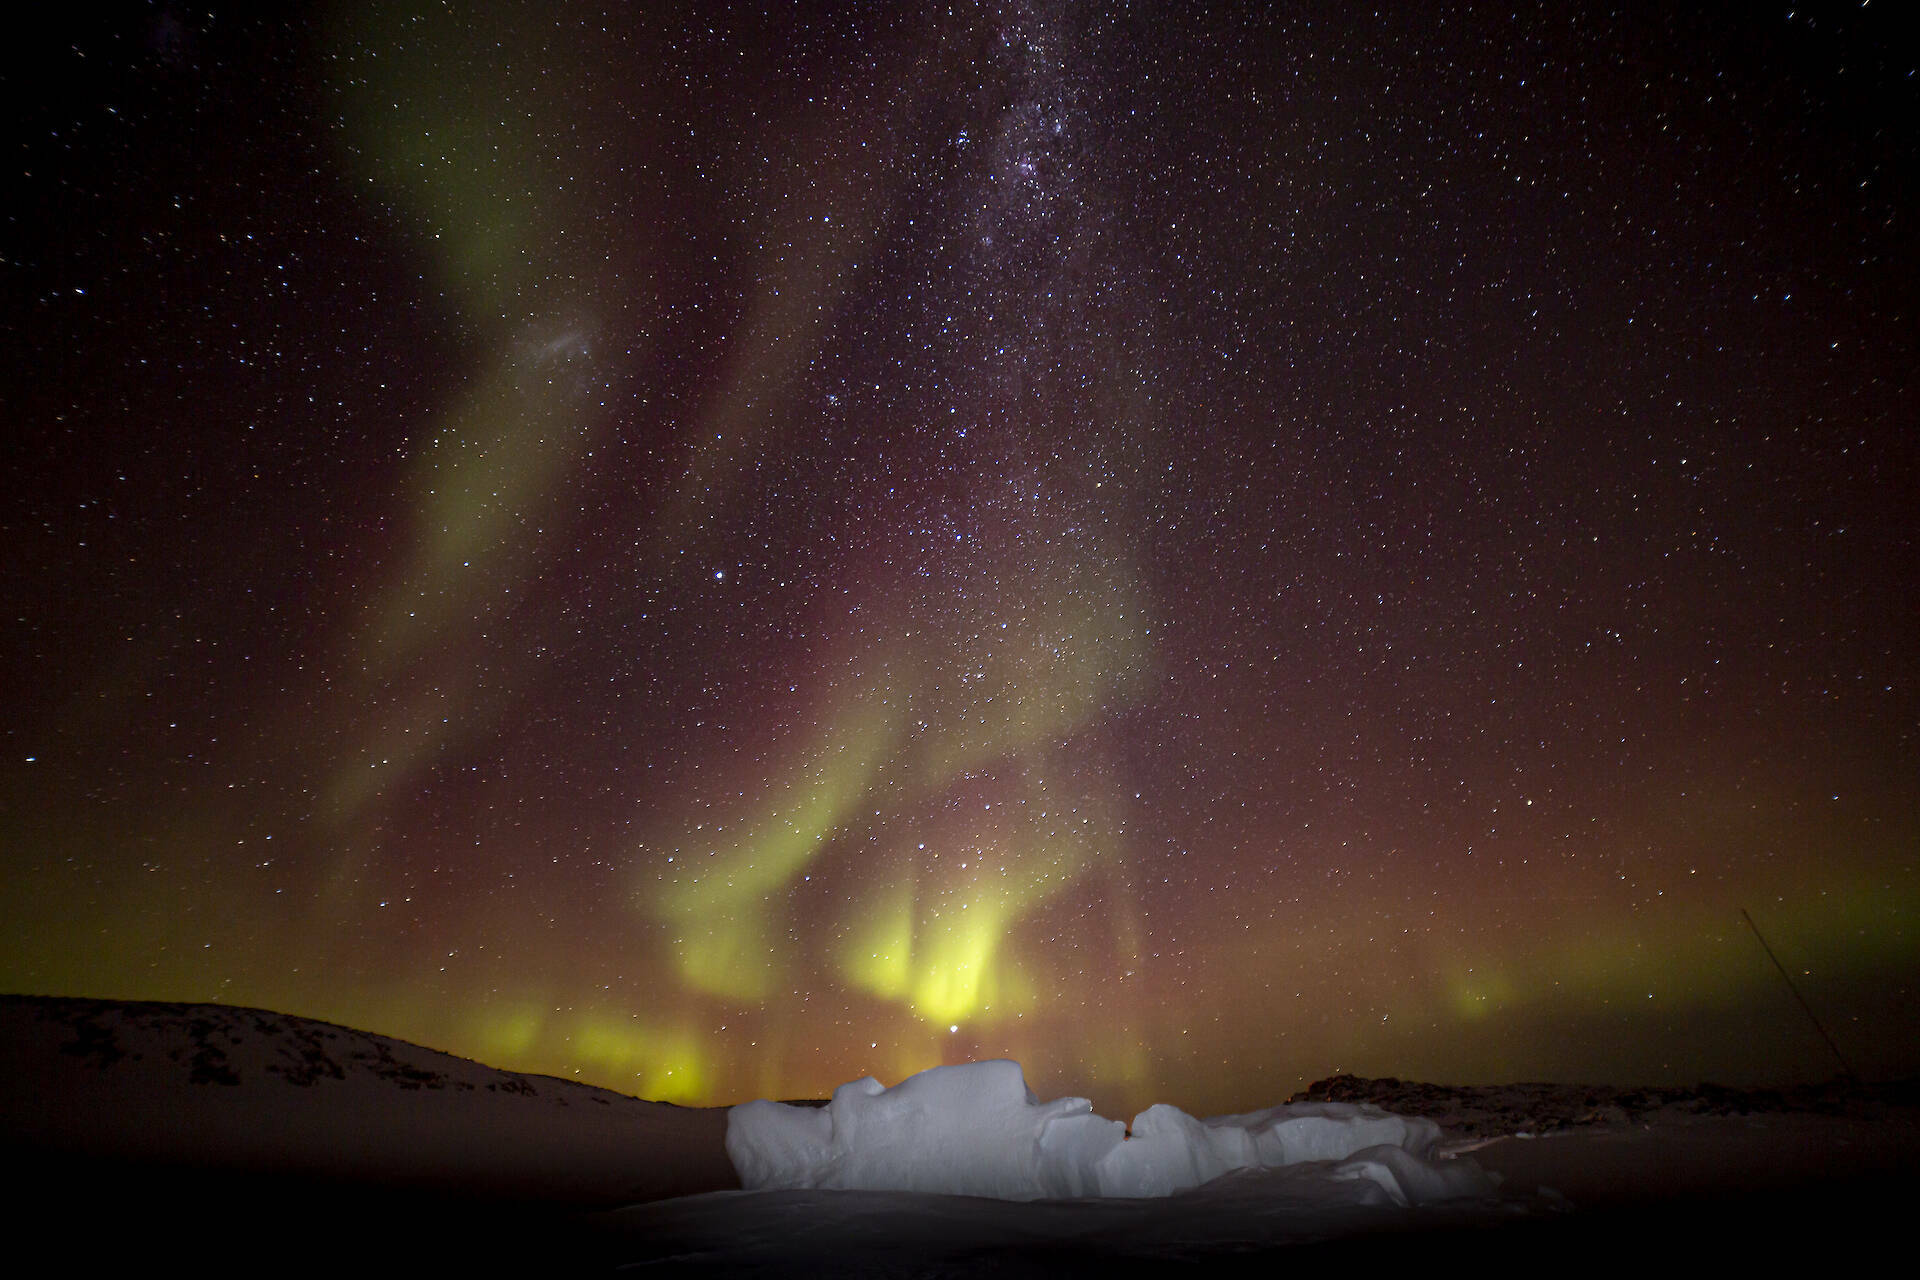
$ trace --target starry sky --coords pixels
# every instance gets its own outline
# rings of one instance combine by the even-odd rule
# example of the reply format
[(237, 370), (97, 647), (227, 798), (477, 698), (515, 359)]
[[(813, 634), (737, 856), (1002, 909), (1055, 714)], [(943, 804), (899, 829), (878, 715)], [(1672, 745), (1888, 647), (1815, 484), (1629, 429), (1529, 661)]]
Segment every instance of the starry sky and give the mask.
[(1868, 1077), (1920, 1070), (1920, 665), (1915, 538), (1920, 43), (1897, 4), (1174, 5), (1002, 1), (945, 5), (83, 5), (53, 10), (4, 57), (0, 569), (0, 989), (266, 1006), (677, 1102), (822, 1095), (838, 1081), (981, 1057), (1019, 1057), (1042, 1095), (1087, 1094), (1109, 1115), (1164, 1099), (1202, 1113), (1263, 1105), (1338, 1070), (1446, 1081), (1791, 1081), (1840, 1069), (1739, 914), (1747, 908), (1852, 1067)]

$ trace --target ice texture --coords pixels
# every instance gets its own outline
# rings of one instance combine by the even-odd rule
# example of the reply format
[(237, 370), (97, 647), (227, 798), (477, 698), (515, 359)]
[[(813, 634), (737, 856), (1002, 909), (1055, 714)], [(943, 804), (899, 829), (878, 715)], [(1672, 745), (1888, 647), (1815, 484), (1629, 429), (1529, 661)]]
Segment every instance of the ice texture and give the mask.
[(1178, 1194), (1235, 1172), (1320, 1164), (1328, 1180), (1373, 1182), (1393, 1202), (1404, 1205), (1490, 1193), (1491, 1181), (1471, 1162), (1430, 1159), (1440, 1128), (1426, 1118), (1394, 1115), (1367, 1104), (1307, 1103), (1203, 1120), (1161, 1103), (1138, 1114), (1130, 1128), (1094, 1114), (1089, 1100), (1071, 1097), (1042, 1102), (1027, 1085), (1018, 1062), (996, 1060), (934, 1067), (887, 1089), (873, 1076), (841, 1085), (825, 1108), (758, 1101), (734, 1107), (728, 1117), (727, 1150), (746, 1189), (919, 1191), (1020, 1200), (1102, 1197), (1147, 1198)]
[(1008, 1059), (930, 1068), (888, 1089), (871, 1076), (839, 1086), (824, 1109), (758, 1101), (731, 1109), (726, 1146), (745, 1188), (930, 1191), (1020, 1200), (1098, 1195), (1093, 1172), (1103, 1154), (1123, 1140), (1125, 1126), (1093, 1115), (1087, 1099), (1063, 1098), (1042, 1104), (1027, 1086), (1020, 1065)]

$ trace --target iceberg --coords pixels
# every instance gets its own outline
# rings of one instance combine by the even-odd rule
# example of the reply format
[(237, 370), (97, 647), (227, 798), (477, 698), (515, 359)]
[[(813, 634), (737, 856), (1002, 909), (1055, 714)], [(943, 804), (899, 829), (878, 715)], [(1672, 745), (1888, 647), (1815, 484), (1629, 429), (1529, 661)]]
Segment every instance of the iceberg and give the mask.
[(1028, 1086), (1019, 1062), (996, 1060), (929, 1068), (888, 1089), (872, 1076), (840, 1085), (824, 1108), (754, 1100), (729, 1110), (726, 1150), (747, 1190), (869, 1190), (929, 1192), (1013, 1200), (1164, 1197), (1179, 1194), (1237, 1172), (1324, 1164), (1327, 1179), (1375, 1182), (1386, 1198), (1403, 1205), (1492, 1194), (1493, 1180), (1469, 1161), (1436, 1161), (1431, 1157), (1441, 1130), (1431, 1119), (1396, 1115), (1367, 1104), (1315, 1103), (1284, 1105), (1238, 1115), (1199, 1119), (1167, 1103), (1148, 1107), (1129, 1126), (1094, 1114), (1089, 1099), (1069, 1097), (1042, 1102)]

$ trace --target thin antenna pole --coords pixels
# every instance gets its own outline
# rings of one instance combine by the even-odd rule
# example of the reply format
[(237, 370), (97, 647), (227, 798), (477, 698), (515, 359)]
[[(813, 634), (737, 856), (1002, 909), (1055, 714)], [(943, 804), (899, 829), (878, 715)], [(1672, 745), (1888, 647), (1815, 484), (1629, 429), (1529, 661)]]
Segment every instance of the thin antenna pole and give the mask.
[(1858, 1078), (1841, 1052), (1795, 984), (1788, 972), (1766, 941), (1746, 909), (1742, 907), (1739, 911), (1759, 943), (1786, 983), (1790, 991), (1841, 1066), (1843, 1077), (1850, 1080)]

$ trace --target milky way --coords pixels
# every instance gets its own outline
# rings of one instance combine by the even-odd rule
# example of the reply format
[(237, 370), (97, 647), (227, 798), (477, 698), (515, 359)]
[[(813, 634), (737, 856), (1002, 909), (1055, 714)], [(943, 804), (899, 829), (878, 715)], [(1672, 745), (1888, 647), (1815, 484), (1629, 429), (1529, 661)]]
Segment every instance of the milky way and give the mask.
[(246, 9), (89, 12), (11, 51), (4, 320), (6, 696), (0, 743), (0, 986), (30, 992), (249, 1003), (348, 1023), (482, 1059), (686, 1102), (817, 1095), (841, 1079), (1015, 1056), (1043, 1094), (1085, 1093), (1112, 1114), (1161, 1098), (1203, 1114), (1261, 1105), (1336, 1070), (1456, 1081), (1814, 1079), (1840, 1068), (1739, 915), (1749, 909), (1852, 1066), (1868, 1075), (1920, 1070), (1920, 711), (1914, 618), (1915, 336), (1916, 43), (1882, 7), (1801, 6), (1695, 19), (1654, 6), (1434, 7), (1078, 5), (437, 8), (346, 4), (269, 20)]

